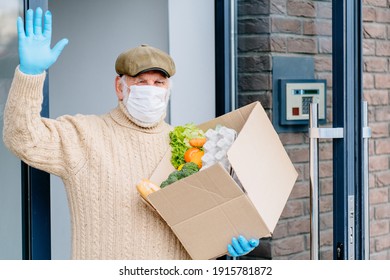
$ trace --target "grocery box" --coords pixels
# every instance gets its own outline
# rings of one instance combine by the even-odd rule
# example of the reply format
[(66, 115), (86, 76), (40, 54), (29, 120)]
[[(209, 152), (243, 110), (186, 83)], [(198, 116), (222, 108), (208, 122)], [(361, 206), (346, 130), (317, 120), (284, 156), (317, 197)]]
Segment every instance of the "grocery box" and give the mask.
[[(268, 117), (259, 102), (255, 102), (197, 126), (206, 132), (210, 128), (214, 129), (219, 124), (236, 130), (239, 134), (226, 154), (238, 180), (233, 179), (221, 164), (217, 163), (190, 176), (182, 179), (148, 196), (149, 202), (172, 229), (187, 251), (193, 259), (212, 259), (227, 254), (227, 246), (233, 236), (243, 235), (248, 238), (259, 238), (271, 236), (284, 208), (298, 175)], [(165, 180), (171, 172), (175, 170), (170, 161), (172, 152), (168, 151), (151, 176), (150, 180), (158, 184)]]

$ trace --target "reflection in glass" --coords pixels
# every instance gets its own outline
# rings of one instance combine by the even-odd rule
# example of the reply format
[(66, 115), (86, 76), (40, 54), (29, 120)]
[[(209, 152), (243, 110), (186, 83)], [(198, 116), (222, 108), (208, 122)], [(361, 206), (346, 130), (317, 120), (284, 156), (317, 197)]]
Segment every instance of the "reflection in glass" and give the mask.
[(12, 80), (15, 68), (18, 64), (16, 20), (23, 5), (22, 1), (18, 0), (0, 0), (0, 140), (0, 235), (0, 259), (22, 259), (21, 214), (21, 190), (20, 161), (7, 150), (2, 140), (3, 122), (3, 113), (8, 93)]

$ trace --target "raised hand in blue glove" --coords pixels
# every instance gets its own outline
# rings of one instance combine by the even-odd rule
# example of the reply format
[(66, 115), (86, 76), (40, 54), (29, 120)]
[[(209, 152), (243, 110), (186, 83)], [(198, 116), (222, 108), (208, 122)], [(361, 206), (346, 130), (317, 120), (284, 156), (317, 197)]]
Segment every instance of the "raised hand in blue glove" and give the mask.
[(247, 254), (259, 245), (259, 240), (257, 239), (250, 239), (249, 241), (244, 237), (241, 235), (237, 238), (233, 237), (232, 239), (232, 243), (227, 245), (229, 254), (233, 257), (238, 257)]
[(63, 39), (56, 44), (51, 50), (50, 46), (51, 42), (52, 20), (51, 12), (47, 11), (44, 16), (44, 25), (42, 30), (42, 8), (37, 8), (34, 15), (33, 10), (29, 9), (26, 15), (26, 30), (24, 30), (23, 21), (19, 16), (17, 21), (18, 39), (19, 45), (20, 71), (26, 74), (41, 74), (47, 69), (56, 61), (63, 49), (68, 43), (68, 39)]

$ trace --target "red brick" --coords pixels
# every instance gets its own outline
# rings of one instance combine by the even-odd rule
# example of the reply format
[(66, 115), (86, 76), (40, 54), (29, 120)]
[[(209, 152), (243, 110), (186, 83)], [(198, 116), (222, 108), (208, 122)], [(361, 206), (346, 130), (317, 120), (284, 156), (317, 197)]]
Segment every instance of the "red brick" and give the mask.
[(333, 193), (333, 179), (325, 178), (324, 178), (319, 181), (320, 186), (320, 191), (321, 195), (324, 195)]
[(366, 22), (372, 22), (376, 20), (376, 9), (372, 7), (363, 7), (363, 21)]
[(309, 215), (310, 213), (310, 203), (309, 199), (304, 199), (303, 202), (303, 207), (304, 215)]
[(333, 248), (330, 248), (326, 249), (321, 249), (320, 252), (320, 260), (333, 260)]
[(372, 138), (378, 138), (389, 137), (389, 124), (387, 123), (370, 123), (369, 126), (371, 128), (372, 134)]
[(316, 18), (332, 19), (332, 3), (328, 2), (317, 2), (317, 16)]
[(325, 178), (332, 177), (333, 175), (333, 162), (331, 161), (321, 161), (319, 165), (319, 177), (321, 178)]
[(375, 182), (376, 178), (374, 174), (370, 173), (369, 176), (369, 188), (375, 188)]
[(310, 220), (308, 216), (307, 217), (294, 219), (290, 220), (287, 224), (288, 234), (291, 235), (295, 235), (299, 234), (308, 233), (310, 232)]
[(332, 57), (327, 55), (328, 56), (320, 56), (318, 55), (314, 57), (315, 63), (315, 70), (319, 72), (322, 71), (332, 71)]
[(325, 161), (325, 160), (329, 160), (333, 158), (333, 147), (332, 143), (321, 143), (319, 146), (319, 156), (320, 160)]
[(240, 91), (251, 91), (266, 90), (270, 89), (271, 82), (270, 79), (270, 75), (266, 74), (258, 73), (251, 73), (249, 74), (240, 74), (238, 80), (238, 87)]
[(390, 75), (388, 74), (375, 74), (375, 87), (379, 89), (390, 89)]
[(308, 198), (310, 194), (309, 183), (307, 182), (299, 182), (294, 185), (294, 186), (289, 197), (289, 199)]
[(377, 251), (381, 251), (385, 250), (390, 249), (390, 236), (387, 238), (381, 238), (376, 240), (375, 249)]
[(282, 218), (286, 218), (297, 217), (302, 216), (304, 213), (304, 206), (302, 201), (300, 200), (295, 200), (291, 201), (287, 201), (286, 205), (281, 215)]
[(276, 52), (283, 52), (283, 53), (287, 51), (287, 43), (285, 38), (276, 36), (275, 35), (271, 35), (270, 41), (270, 45), (271, 51)]
[(321, 196), (319, 200), (319, 207), (320, 213), (324, 213), (332, 211), (333, 205), (333, 199), (331, 195), (327, 195), (325, 196)]
[(369, 73), (363, 73), (363, 88), (366, 89), (370, 89), (374, 88), (374, 75)]
[(375, 120), (378, 121), (389, 121), (390, 119), (390, 112), (388, 107), (387, 106), (385, 107), (378, 107), (375, 111)]
[(332, 246), (333, 242), (333, 232), (332, 230), (328, 230), (326, 231), (321, 231), (320, 236), (320, 245), (321, 247)]
[(375, 55), (376, 51), (376, 47), (375, 40), (367, 39), (363, 39), (362, 47), (363, 49), (363, 55), (367, 56), (370, 55)]
[(387, 38), (390, 39), (390, 27), (388, 25), (388, 34)]
[(331, 88), (328, 88), (327, 93), (327, 107), (332, 107), (333, 97), (333, 93)]
[(368, 152), (369, 156), (371, 156), (375, 155), (375, 145), (374, 141), (370, 140), (372, 141), (369, 141), (368, 146)]
[(320, 216), (320, 228), (321, 232), (328, 229), (332, 229), (333, 227), (333, 212), (328, 212), (326, 213), (321, 213)]
[(381, 235), (388, 234), (389, 232), (389, 222), (385, 220), (381, 220), (383, 221), (372, 221), (370, 224), (370, 235), (373, 237)]
[(389, 258), (389, 254), (385, 251), (386, 252), (374, 253), (376, 254), (372, 253), (370, 255), (370, 260), (388, 260)]
[(272, 236), (273, 240), (276, 240), (288, 236), (287, 223), (286, 221), (279, 221), (276, 226), (275, 228)]
[(309, 168), (309, 163), (306, 163), (304, 166), (304, 180), (309, 180), (310, 169)]
[(376, 171), (387, 170), (389, 167), (389, 157), (387, 156), (371, 156), (369, 159), (369, 171)]
[(272, 248), (273, 254), (271, 255), (280, 256), (284, 256), (304, 251), (304, 237), (302, 236), (295, 236), (293, 237), (289, 237), (282, 240), (278, 240), (274, 242), (273, 241)]
[(310, 260), (310, 252), (308, 251), (304, 251), (299, 253), (290, 255), (286, 257), (279, 257), (275, 259), (277, 260), (285, 259), (288, 260)]
[(238, 67), (238, 72), (241, 73), (257, 72), (268, 71), (272, 70), (271, 59), (272, 61), (272, 59), (270, 55), (256, 55), (250, 54), (252, 55), (247, 55), (238, 57), (237, 65)]
[(267, 35), (250, 36), (244, 35), (246, 36), (240, 36), (240, 38), (238, 41), (238, 51), (241, 52), (247, 52), (258, 51), (262, 52), (269, 51), (270, 47), (269, 36)]
[(301, 133), (280, 133), (279, 136), (280, 139), (283, 144), (284, 145), (304, 144), (303, 134)]
[[(390, 172), (386, 171), (388, 172), (382, 172), (375, 174), (375, 186), (378, 187), (389, 186), (390, 184)], [(371, 197), (371, 192), (370, 195)]]
[(280, 15), (285, 15), (286, 13), (286, 0), (272, 0), (274, 1), (269, 1), (271, 2), (270, 11), (273, 16), (275, 14)]
[(375, 116), (376, 112), (376, 107), (373, 107), (369, 105), (368, 108), (368, 121), (370, 125), (376, 121), (375, 117), (376, 115)]
[[(376, 188), (370, 190), (369, 197), (370, 205), (371, 205), (390, 202), (389, 201), (389, 193), (388, 188)], [(387, 178), (384, 179), (388, 180), (389, 179), (387, 175)], [(379, 182), (378, 186), (381, 186)], [(380, 177), (383, 178), (383, 177), (384, 176)]]
[(390, 11), (387, 9), (376, 9), (376, 21), (380, 23), (390, 23)]
[(331, 54), (332, 52), (332, 40), (329, 38), (319, 38), (319, 53), (324, 54)]
[(309, 151), (308, 147), (290, 148), (286, 147), (286, 150), (292, 162), (296, 163), (307, 162), (308, 162), (309, 158)]
[(270, 25), (269, 18), (267, 17), (257, 17), (255, 18), (249, 18), (239, 19), (237, 22), (237, 29), (239, 34), (269, 34), (270, 32)]
[(245, 15), (268, 15), (270, 7), (269, 4), (270, 1), (262, 1), (254, 0), (256, 1), (250, 0), (248, 1), (237, 1), (238, 7), (237, 9), (240, 15), (242, 14)]
[(313, 21), (309, 20), (311, 21), (305, 21), (303, 27), (303, 34), (308, 35), (314, 35), (331, 36), (332, 34), (332, 26), (331, 21), (318, 21), (320, 20)]
[(294, 166), (298, 174), (297, 182), (299, 182), (305, 180), (305, 166), (302, 164), (294, 164)]
[(317, 44), (316, 39), (310, 38), (288, 38), (287, 41), (287, 49), (289, 53), (306, 53), (313, 54), (317, 53)]
[(387, 139), (379, 139), (375, 140), (375, 150), (376, 154), (389, 154), (390, 152), (390, 141)]
[(303, 1), (287, 1), (287, 14), (291, 16), (304, 17), (316, 17), (316, 12), (314, 4), (315, 3)]
[(364, 38), (369, 39), (385, 39), (387, 35), (386, 32), (387, 34), (386, 26), (381, 24), (371, 23), (365, 23), (363, 26), (363, 34)]
[(331, 108), (327, 108), (327, 121), (328, 123), (332, 123), (333, 116), (333, 112)]
[(375, 211), (375, 219), (379, 219), (377, 220), (384, 219), (390, 219), (390, 204), (386, 204), (382, 205), (378, 205), (374, 207)]
[(377, 57), (365, 57), (363, 58), (364, 62), (363, 70), (367, 72), (384, 72), (388, 71), (388, 62), (387, 58)]
[(390, 41), (377, 41), (376, 44), (376, 55), (381, 56), (390, 56)]
[(369, 105), (385, 105), (389, 104), (389, 94), (387, 90), (365, 90), (364, 92), (364, 96)]
[(302, 30), (301, 21), (297, 19), (284, 18), (278, 17), (273, 17), (271, 23), (271, 31), (275, 33), (286, 33), (301, 34)]
[(318, 73), (317, 76), (318, 79), (326, 79), (327, 85), (328, 86), (332, 87), (332, 77), (333, 79), (332, 73), (324, 72), (320, 73)]
[(388, 3), (387, 4), (387, 0), (363, 0), (363, 4), (371, 6), (380, 7), (387, 7)]

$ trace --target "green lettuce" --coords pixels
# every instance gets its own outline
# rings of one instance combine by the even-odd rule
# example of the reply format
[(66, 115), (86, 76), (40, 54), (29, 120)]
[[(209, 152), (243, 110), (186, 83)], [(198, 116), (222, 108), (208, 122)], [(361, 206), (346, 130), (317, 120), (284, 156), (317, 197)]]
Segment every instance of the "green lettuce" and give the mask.
[(204, 137), (204, 132), (200, 129), (193, 123), (189, 123), (182, 126), (176, 126), (169, 134), (170, 140), (170, 144), (172, 151), (171, 164), (177, 169), (180, 165), (185, 163), (184, 156), (185, 152), (192, 146), (189, 143), (190, 140), (194, 138)]

